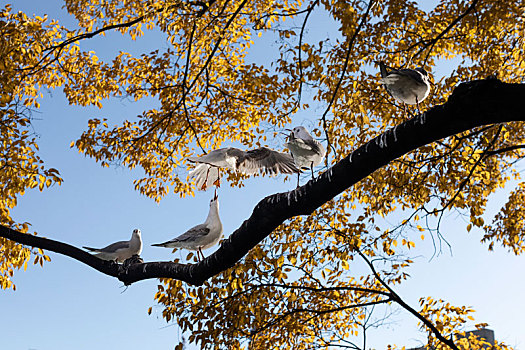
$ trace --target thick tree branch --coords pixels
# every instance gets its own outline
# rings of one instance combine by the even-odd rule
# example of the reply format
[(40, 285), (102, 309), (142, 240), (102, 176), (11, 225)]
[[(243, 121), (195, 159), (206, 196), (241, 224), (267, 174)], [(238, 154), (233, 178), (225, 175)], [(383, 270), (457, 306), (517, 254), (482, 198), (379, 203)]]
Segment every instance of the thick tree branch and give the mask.
[(197, 264), (181, 264), (170, 262), (153, 262), (132, 264), (125, 268), (112, 263), (100, 260), (81, 250), (70, 245), (44, 238), (18, 232), (0, 225), (0, 236), (27, 245), (67, 255), (88, 265), (103, 273), (117, 278), (128, 285), (137, 281), (153, 278), (173, 278), (195, 285), (200, 285), (206, 280), (231, 267), (238, 262), (255, 246), (267, 237), (271, 232), (288, 219), (298, 215), (308, 215), (345, 190), (395, 159), (422, 146), (452, 135), (480, 126), (512, 121), (525, 121), (525, 114), (522, 103), (525, 98), (525, 84), (508, 84), (494, 79), (464, 83), (458, 86), (445, 104), (436, 106), (417, 117), (411, 119), (381, 134), (353, 152), (315, 179), (292, 191), (270, 195), (259, 202), (248, 219), (224, 241), (217, 251)]

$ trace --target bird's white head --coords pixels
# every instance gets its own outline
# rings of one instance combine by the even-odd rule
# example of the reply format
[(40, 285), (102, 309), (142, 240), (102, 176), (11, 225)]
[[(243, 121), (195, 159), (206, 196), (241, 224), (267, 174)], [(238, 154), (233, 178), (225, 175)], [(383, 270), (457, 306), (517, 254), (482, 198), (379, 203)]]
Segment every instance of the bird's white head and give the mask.
[(313, 138), (304, 126), (297, 126), (292, 129), (292, 138), (299, 138), (305, 140), (313, 140)]
[(215, 188), (214, 196), (210, 202), (210, 207), (214, 205), (218, 207), (219, 205), (218, 199), (218, 195), (216, 190)]
[(140, 238), (141, 234), (141, 230), (139, 229), (134, 229), (132, 235), (135, 236), (139, 236)]

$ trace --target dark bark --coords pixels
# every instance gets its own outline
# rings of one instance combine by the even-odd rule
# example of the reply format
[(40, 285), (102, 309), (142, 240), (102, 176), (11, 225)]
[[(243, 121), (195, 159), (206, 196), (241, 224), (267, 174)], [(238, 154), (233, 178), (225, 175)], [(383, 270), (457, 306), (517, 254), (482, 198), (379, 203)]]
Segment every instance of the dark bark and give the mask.
[(69, 256), (86, 264), (103, 273), (117, 278), (128, 285), (134, 282), (151, 278), (173, 278), (195, 285), (201, 285), (204, 281), (234, 265), (284, 221), (298, 215), (308, 215), (325, 203), (367, 176), (400, 156), (432, 142), (479, 126), (510, 121), (525, 121), (525, 84), (505, 84), (498, 80), (481, 80), (461, 84), (453, 92), (446, 104), (433, 107), (422, 115), (411, 119), (380, 135), (354, 151), (316, 179), (295, 190), (289, 192), (270, 195), (259, 202), (248, 219), (226, 239), (218, 250), (207, 258), (197, 264), (179, 264), (171, 262), (151, 262), (130, 264), (126, 267), (98, 259), (80, 249), (67, 244), (44, 238), (18, 232), (5, 227), (0, 227), (0, 236), (27, 245), (40, 248)]

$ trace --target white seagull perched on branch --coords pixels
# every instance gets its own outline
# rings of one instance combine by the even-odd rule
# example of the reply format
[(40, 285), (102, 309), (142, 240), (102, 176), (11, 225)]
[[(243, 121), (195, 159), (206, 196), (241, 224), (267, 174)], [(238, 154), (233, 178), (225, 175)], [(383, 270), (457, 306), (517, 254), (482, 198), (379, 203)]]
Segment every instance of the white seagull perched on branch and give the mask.
[[(292, 129), (293, 130), (285, 129), (291, 132), (286, 146), (290, 150), (293, 159), (297, 167), (301, 169), (311, 169), (312, 179), (314, 179), (314, 175), (313, 168), (321, 163), (326, 153), (326, 151), (323, 145), (312, 137), (305, 127), (301, 126), (297, 126)], [(299, 187), (299, 173), (298, 176), (298, 180), (297, 187)]]
[(224, 168), (233, 170), (250, 175), (259, 172), (272, 175), (279, 173), (290, 174), (301, 172), (296, 166), (292, 157), (288, 154), (275, 151), (265, 147), (245, 151), (231, 147), (214, 150), (200, 157), (188, 157), (187, 160), (198, 164), (194, 170), (189, 172), (189, 177), (194, 178), (198, 189), (204, 190), (213, 184), (220, 188), (220, 168)]
[(130, 241), (122, 241), (116, 242), (107, 246), (103, 248), (97, 249), (99, 248), (82, 247), (85, 249), (95, 253), (97, 253), (93, 255), (103, 260), (112, 260), (118, 262), (122, 262), (134, 255), (139, 255), (142, 251), (142, 244), (141, 233), (140, 229), (134, 229)]
[(181, 235), (166, 242), (158, 244), (151, 244), (155, 246), (171, 248), (182, 248), (190, 250), (196, 250), (198, 260), (200, 261), (199, 252), (203, 259), (205, 259), (201, 249), (206, 249), (211, 247), (218, 243), (222, 235), (223, 229), (219, 214), (219, 203), (216, 191), (213, 198), (210, 202), (210, 207), (208, 215), (204, 223), (193, 227)]
[(423, 101), (429, 95), (430, 89), (430, 84), (428, 72), (424, 68), (408, 69), (393, 69), (387, 70), (387, 67), (384, 62), (375, 62), (379, 64), (382, 79), (381, 80), (389, 94), (395, 99), (403, 104), (404, 110), (406, 115), (406, 104), (416, 105), (419, 113), (419, 103)]

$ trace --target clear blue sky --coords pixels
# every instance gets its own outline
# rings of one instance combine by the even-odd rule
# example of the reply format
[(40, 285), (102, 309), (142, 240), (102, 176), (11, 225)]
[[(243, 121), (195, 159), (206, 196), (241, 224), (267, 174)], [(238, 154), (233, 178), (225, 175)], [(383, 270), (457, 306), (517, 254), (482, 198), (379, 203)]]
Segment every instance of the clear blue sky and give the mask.
[[(135, 102), (123, 99), (106, 102), (103, 110), (68, 106), (60, 91), (46, 92), (34, 124), (35, 131), (40, 135), (39, 143), (42, 156), (48, 166), (58, 168), (64, 180), (64, 184), (42, 192), (30, 191), (19, 200), (19, 206), (12, 212), (15, 220), (32, 222), (32, 228), (41, 235), (75, 245), (103, 246), (117, 240), (129, 239), (133, 228), (141, 228), (145, 245), (142, 257), (147, 261), (171, 259), (171, 250), (149, 247), (153, 243), (171, 238), (203, 220), (207, 213), (211, 193), (200, 193), (194, 198), (181, 199), (171, 193), (159, 204), (134, 192), (132, 180), (140, 177), (140, 172), (119, 168), (104, 169), (68, 146), (83, 132), (90, 117), (108, 117), (115, 122), (125, 118), (132, 118), (143, 110), (151, 107), (156, 101)], [(42, 268), (31, 265), (26, 272), (17, 270), (14, 279), (18, 290), (0, 291), (0, 327), (3, 335), (1, 348), (10, 350), (129, 349), (171, 349), (180, 336), (177, 326), (165, 322), (153, 300), (158, 282), (153, 280), (136, 283), (125, 290), (120, 282), (69, 258), (50, 253), (52, 261)], [(420, 295), (442, 298), (456, 305), (468, 305), (477, 310), (475, 322), (487, 322), (496, 333), (496, 338), (522, 349), (525, 343), (523, 328), (525, 303), (520, 297), (525, 287), (522, 279), (525, 263), (523, 257), (515, 257), (499, 249), (491, 253), (479, 244), (480, 232), (464, 233), (465, 225), (451, 216), (443, 230), (453, 249), (452, 256), (448, 251), (428, 262), (433, 250), (429, 239), (418, 246), (420, 257), (410, 271), (412, 278), (396, 290), (414, 307)], [(259, 178), (248, 181), (243, 189), (231, 189), (223, 186), (220, 191), (220, 210), (226, 236), (239, 226), (260, 199), (271, 193), (289, 190), (295, 183), (284, 183), (281, 178)], [(418, 331), (414, 318), (400, 311), (388, 326), (370, 333), (368, 346), (382, 349), (388, 343), (411, 347), (424, 343), (424, 335)], [(166, 45), (152, 40), (142, 40), (130, 49), (119, 34), (81, 44), (109, 55), (112, 49), (148, 51), (155, 45)], [(40, 15), (47, 14), (66, 23), (71, 23), (60, 9), (61, 3), (56, 1), (17, 0), (12, 7)], [(500, 208), (503, 196), (496, 196), (490, 204), (492, 212)], [(310, 22), (324, 32), (322, 22)], [(147, 314), (148, 306), (154, 306), (152, 315)]]

